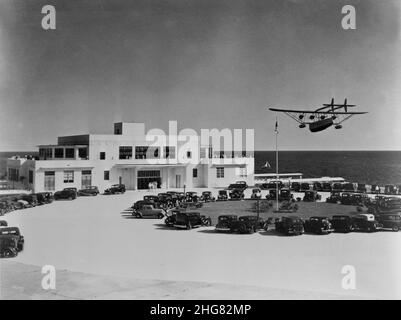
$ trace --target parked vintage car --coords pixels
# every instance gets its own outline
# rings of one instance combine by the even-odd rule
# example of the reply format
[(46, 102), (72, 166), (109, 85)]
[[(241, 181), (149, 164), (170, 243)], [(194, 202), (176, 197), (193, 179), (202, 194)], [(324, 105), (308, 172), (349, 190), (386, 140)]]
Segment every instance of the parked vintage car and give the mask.
[(330, 221), (335, 232), (349, 232), (353, 231), (353, 223), (351, 217), (346, 215), (334, 215), (330, 220)]
[(36, 195), (34, 194), (21, 194), (18, 196), (18, 200), (23, 200), (28, 202), (31, 207), (35, 207), (35, 206), (39, 205), (39, 203)]
[(289, 188), (282, 188), (279, 192), (279, 198), (278, 196), (279, 201), (291, 201), (293, 199), (293, 195), (290, 190)]
[(155, 207), (153, 204), (146, 204), (142, 202), (139, 204), (137, 204), (133, 206), (133, 210), (132, 215), (137, 218), (155, 218), (162, 219), (166, 215), (166, 211), (164, 209)]
[(390, 229), (394, 231), (399, 231), (401, 228), (401, 213), (399, 212), (397, 213), (387, 213), (376, 216), (378, 223), (380, 223), (381, 224), (383, 229)]
[(174, 228), (188, 229), (188, 230), (196, 227), (205, 226), (210, 226), (211, 224), (211, 218), (203, 215), (199, 215), (201, 214), (197, 212), (182, 212), (180, 211), (176, 213), (175, 217)]
[(236, 181), (235, 184), (240, 185), (245, 189), (248, 188), (247, 182), (245, 181)]
[(267, 189), (272, 189), (276, 190), (277, 189), (279, 190), (284, 187), (284, 185), (282, 181), (278, 180), (276, 181), (270, 181), (267, 185)]
[(199, 197), (197, 193), (198, 192), (192, 191), (188, 191), (187, 193), (186, 191), (186, 196), (185, 201), (190, 202), (197, 202), (199, 201)]
[(21, 234), (19, 228), (15, 227), (0, 227), (0, 257), (14, 257), (18, 255), (18, 252), (22, 251), (24, 246), (24, 238)]
[(261, 189), (259, 188), (256, 188), (252, 189), (251, 199), (261, 199)]
[(200, 198), (200, 201), (209, 202), (215, 201), (215, 196), (214, 198), (211, 191), (203, 191)]
[(332, 192), (329, 197), (326, 198), (326, 202), (329, 203), (340, 203), (341, 199), (341, 193), (339, 192)]
[(243, 189), (234, 189), (230, 191), (229, 195), (231, 200), (241, 200), (245, 198)]
[(228, 194), (227, 190), (220, 190), (219, 189), (218, 194), (217, 200), (220, 201), (224, 201), (228, 200)]
[(331, 223), (327, 217), (317, 216), (313, 216), (304, 222), (304, 226), (305, 232), (309, 233), (322, 234), (328, 234), (334, 231), (334, 230)]
[(125, 185), (123, 184), (114, 184), (109, 188), (104, 191), (104, 194), (110, 194), (125, 193), (126, 189)]
[(97, 186), (90, 186), (79, 190), (77, 195), (80, 196), (95, 196), (99, 194), (99, 191)]
[(318, 194), (316, 190), (308, 190), (310, 191), (305, 191), (304, 198), (303, 196), (303, 201), (308, 202), (313, 202), (319, 200), (321, 200), (321, 196), (322, 195)]
[(158, 196), (154, 195), (147, 195), (143, 196), (143, 201), (155, 203), (159, 203), (160, 201)]
[(301, 184), (298, 182), (292, 182), (291, 185), (290, 189), (296, 192), (299, 192), (301, 188)]
[(0, 227), (7, 227), (8, 225), (7, 221), (3, 220), (0, 220)]
[(166, 206), (171, 206), (173, 205), (175, 201), (173, 200), (173, 196), (171, 194), (167, 193), (160, 193), (156, 196), (158, 196), (158, 201), (162, 204)]
[(238, 216), (236, 215), (221, 215), (218, 217), (218, 221), (215, 228), (216, 231), (225, 232), (226, 232), (230, 231), (230, 227), (233, 220), (234, 221), (238, 220)]
[(35, 193), (36, 196), (39, 204), (46, 204), (50, 203), (54, 201), (54, 197), (52, 192), (41, 192), (39, 193)]
[(65, 188), (64, 190), (58, 191), (54, 193), (54, 200), (58, 200), (63, 199), (73, 200), (76, 199), (77, 195), (77, 192), (68, 188)]
[(323, 183), (322, 187), (322, 191), (326, 192), (330, 192), (332, 191), (332, 187), (331, 183), (326, 182), (324, 183)]
[(372, 214), (358, 214), (352, 218), (353, 228), (354, 230), (368, 232), (372, 232), (380, 230), (382, 228), (382, 224), (375, 220), (375, 216)]
[(246, 216), (242, 216), (237, 219), (230, 222), (230, 232), (233, 233), (253, 233), (261, 229), (263, 229), (264, 225), (264, 223), (263, 219), (257, 216), (252, 215), (248, 215)]
[(337, 182), (333, 184), (332, 191), (335, 192), (341, 192), (343, 190), (342, 185), (344, 184)]
[(279, 220), (275, 222), (275, 230), (283, 234), (290, 235), (300, 235), (304, 233), (304, 225), (302, 219), (296, 216), (290, 216), (286, 217), (283, 217)]
[(367, 203), (368, 209), (368, 213), (375, 214), (377, 214), (399, 212), (401, 211), (401, 198), (393, 197), (387, 197), (377, 196), (374, 200), (369, 203)]
[(323, 191), (323, 187), (321, 183), (319, 182), (314, 182), (313, 185), (313, 190), (319, 191)]
[(309, 191), (311, 188), (310, 189), (310, 184), (308, 183), (301, 183), (300, 189), (300, 193), (301, 192)]

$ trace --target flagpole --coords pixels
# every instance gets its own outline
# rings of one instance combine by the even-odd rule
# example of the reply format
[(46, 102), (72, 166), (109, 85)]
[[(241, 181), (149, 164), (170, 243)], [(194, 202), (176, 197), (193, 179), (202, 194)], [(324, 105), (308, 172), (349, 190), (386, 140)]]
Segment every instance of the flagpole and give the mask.
[(279, 205), (278, 198), (279, 194), (278, 193), (278, 181), (279, 177), (278, 170), (278, 124), (277, 115), (276, 117), (276, 123), (275, 127), (276, 139), (276, 208), (277, 212), (279, 209)]

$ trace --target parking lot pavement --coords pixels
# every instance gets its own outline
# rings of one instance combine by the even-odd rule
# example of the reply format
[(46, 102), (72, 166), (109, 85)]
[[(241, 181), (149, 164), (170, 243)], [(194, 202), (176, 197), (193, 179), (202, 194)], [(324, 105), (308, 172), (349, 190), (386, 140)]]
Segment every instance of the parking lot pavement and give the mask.
[[(401, 298), (400, 256), (401, 234), (392, 232), (333, 234), (325, 236), (305, 235), (297, 237), (283, 237), (264, 231), (250, 235), (217, 234), (207, 227), (190, 230), (173, 230), (165, 228), (162, 220), (134, 219), (124, 210), (148, 192), (129, 191), (122, 195), (116, 195), (79, 198), (73, 201), (58, 201), (48, 205), (13, 212), (3, 217), (12, 225), (20, 227), (26, 242), (25, 251), (11, 261), (33, 266), (54, 265), (57, 270), (82, 273), (91, 276), (118, 277), (141, 281), (161, 281), (207, 283), (221, 293), (230, 286), (253, 288), (275, 289), (295, 293), (309, 292), (318, 295), (384, 298)], [(343, 266), (354, 266), (356, 277), (356, 289), (345, 290), (342, 285), (345, 276)], [(7, 277), (7, 270), (2, 270), (2, 278)], [(261, 294), (260, 299), (267, 298)], [(250, 296), (257, 298), (249, 291)]]

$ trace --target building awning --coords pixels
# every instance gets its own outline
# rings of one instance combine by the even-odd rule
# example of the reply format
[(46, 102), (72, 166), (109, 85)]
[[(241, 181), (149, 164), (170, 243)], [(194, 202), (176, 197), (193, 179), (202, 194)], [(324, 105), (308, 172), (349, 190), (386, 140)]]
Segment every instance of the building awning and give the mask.
[(217, 163), (210, 165), (213, 167), (228, 167), (241, 168), (246, 167), (246, 164), (237, 164), (233, 163), (229, 164), (218, 164)]
[(174, 167), (184, 167), (188, 165), (186, 164), (116, 164), (112, 167), (117, 168), (135, 168), (139, 169), (148, 168), (157, 168)]

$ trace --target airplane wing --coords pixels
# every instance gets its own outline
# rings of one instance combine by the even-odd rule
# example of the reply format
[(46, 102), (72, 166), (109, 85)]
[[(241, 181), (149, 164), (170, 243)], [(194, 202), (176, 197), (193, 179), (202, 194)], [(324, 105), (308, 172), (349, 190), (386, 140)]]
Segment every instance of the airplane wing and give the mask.
[(285, 109), (269, 108), (269, 110), (277, 112), (290, 113), (309, 114), (365, 114), (368, 112), (345, 112), (327, 111), (320, 111), (302, 110), (297, 110)]

